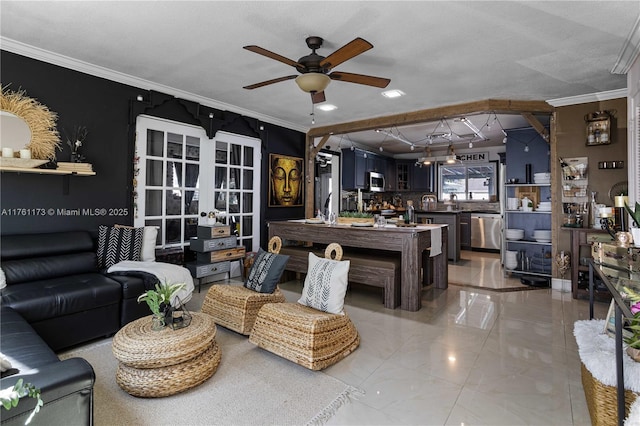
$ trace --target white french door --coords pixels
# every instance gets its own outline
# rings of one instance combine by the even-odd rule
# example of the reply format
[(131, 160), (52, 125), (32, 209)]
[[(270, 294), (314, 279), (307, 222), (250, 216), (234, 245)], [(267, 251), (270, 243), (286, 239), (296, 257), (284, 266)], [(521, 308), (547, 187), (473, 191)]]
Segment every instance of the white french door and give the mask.
[(254, 251), (258, 249), (260, 241), (260, 186), (261, 143), (259, 139), (218, 131), (212, 140), (202, 146), (202, 156), (204, 160), (201, 174), (202, 186), (200, 193), (201, 224), (207, 223), (207, 218), (210, 212), (220, 215), (230, 224), (235, 226), (238, 235), (239, 243), (245, 246), (247, 251)]
[(196, 237), (198, 224), (207, 224), (209, 212), (218, 211), (226, 221), (233, 215), (239, 233), (239, 243), (244, 245), (249, 252), (259, 247), (260, 156), (260, 140), (219, 131), (213, 139), (208, 139), (204, 130), (200, 127), (147, 116), (139, 116), (137, 120), (136, 155), (139, 159), (136, 168), (136, 193), (135, 226), (155, 226), (159, 228), (157, 247), (186, 246), (191, 238)]

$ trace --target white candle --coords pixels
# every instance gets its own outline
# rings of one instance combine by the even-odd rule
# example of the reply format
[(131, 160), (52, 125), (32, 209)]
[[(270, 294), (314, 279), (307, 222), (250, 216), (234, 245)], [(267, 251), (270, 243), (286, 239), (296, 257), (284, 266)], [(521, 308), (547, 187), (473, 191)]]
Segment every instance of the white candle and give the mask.
[(14, 150), (11, 148), (2, 148), (2, 157), (8, 157), (13, 158), (14, 154)]
[(20, 158), (25, 159), (30, 159), (31, 157), (31, 153), (30, 149), (21, 149), (20, 152)]

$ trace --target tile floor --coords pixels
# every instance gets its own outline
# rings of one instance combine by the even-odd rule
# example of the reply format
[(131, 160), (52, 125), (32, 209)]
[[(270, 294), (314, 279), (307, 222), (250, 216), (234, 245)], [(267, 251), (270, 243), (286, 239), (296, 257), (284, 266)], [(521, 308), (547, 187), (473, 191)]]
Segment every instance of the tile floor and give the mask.
[[(463, 251), (461, 261), (449, 267), (450, 286), (447, 291), (427, 288), (423, 291), (422, 309), (417, 312), (385, 309), (382, 304), (382, 293), (371, 287), (355, 287), (347, 292), (345, 309), (354, 322), (361, 336), (361, 345), (353, 354), (323, 372), (365, 391), (340, 409), (328, 424), (335, 425), (589, 425), (590, 421), (580, 377), (580, 363), (572, 331), (575, 320), (588, 318), (588, 301), (572, 299), (571, 294), (545, 289), (522, 291), (495, 291), (503, 288), (522, 287), (517, 279), (504, 277), (498, 255)], [(280, 285), (290, 301), (296, 301), (302, 288), (302, 281), (291, 281)], [(604, 319), (608, 305), (599, 302), (596, 306), (596, 317)]]

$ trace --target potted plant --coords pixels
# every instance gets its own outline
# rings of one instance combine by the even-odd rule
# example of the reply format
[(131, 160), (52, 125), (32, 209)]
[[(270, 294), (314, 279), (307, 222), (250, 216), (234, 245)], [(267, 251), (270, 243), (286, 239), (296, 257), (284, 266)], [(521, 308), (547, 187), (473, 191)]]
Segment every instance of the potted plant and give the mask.
[(8, 410), (18, 405), (20, 398), (28, 396), (37, 400), (36, 405), (34, 409), (26, 420), (25, 425), (29, 424), (33, 418), (34, 415), (39, 412), (40, 409), (43, 405), (43, 401), (41, 398), (41, 390), (30, 383), (23, 384), (23, 378), (20, 378), (13, 387), (0, 390), (0, 402), (4, 409)]
[(626, 210), (631, 217), (633, 226), (630, 229), (633, 239), (634, 246), (640, 247), (640, 203), (636, 202), (635, 205), (635, 210), (632, 210), (627, 203), (624, 204)]
[(179, 291), (185, 287), (185, 283), (178, 283), (170, 285), (164, 282), (164, 284), (155, 284), (155, 290), (149, 290), (138, 297), (137, 301), (139, 303), (143, 301), (147, 303), (153, 315), (153, 324), (152, 328), (155, 330), (160, 329), (166, 325), (166, 318), (171, 319), (173, 311), (171, 303), (173, 296)]
[(632, 333), (630, 336), (624, 339), (628, 346), (626, 350), (630, 357), (637, 362), (640, 362), (640, 293), (627, 286), (622, 286), (623, 291), (621, 292), (624, 298), (630, 302), (630, 309), (634, 317), (629, 319), (629, 324), (625, 328)]

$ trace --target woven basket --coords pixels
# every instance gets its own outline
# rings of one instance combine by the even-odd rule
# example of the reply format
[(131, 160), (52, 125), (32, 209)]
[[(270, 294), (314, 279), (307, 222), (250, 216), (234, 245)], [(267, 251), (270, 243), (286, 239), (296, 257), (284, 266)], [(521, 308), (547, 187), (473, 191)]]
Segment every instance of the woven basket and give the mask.
[[(604, 385), (600, 381), (596, 380), (582, 362), (581, 366), (583, 386), (591, 420), (593, 426), (607, 425), (616, 426), (618, 423), (617, 408), (617, 392), (616, 387)], [(630, 407), (635, 400), (637, 396), (632, 390), (625, 390), (625, 419), (628, 414)]]
[(246, 288), (242, 286), (222, 285), (214, 285), (209, 290), (205, 298), (201, 311), (211, 316), (216, 324), (224, 327), (244, 335), (249, 335), (254, 325), (258, 312), (263, 305), (267, 303), (280, 303), (286, 301), (285, 297), (278, 287), (272, 294), (266, 293), (260, 293)]
[(120, 363), (116, 372), (116, 383), (124, 390), (133, 396), (151, 398), (169, 396), (197, 386), (209, 379), (216, 371), (221, 359), (221, 351), (214, 340), (207, 350), (194, 358), (176, 365), (156, 368), (139, 369)]
[(360, 342), (358, 333), (353, 323), (346, 314), (342, 315), (332, 314), (316, 310), (297, 303), (265, 304), (259, 312), (250, 337), (250, 341), (262, 348), (312, 370), (321, 370), (343, 359), (357, 348)]
[(154, 331), (150, 328), (152, 324), (151, 316), (140, 318), (124, 326), (113, 338), (112, 351), (116, 359), (127, 366), (135, 368), (159, 368), (179, 364), (192, 359), (196, 357), (209, 349), (215, 340), (216, 332), (216, 327), (213, 320), (209, 316), (193, 312), (191, 324), (187, 327), (177, 330), (167, 327), (160, 331)]

